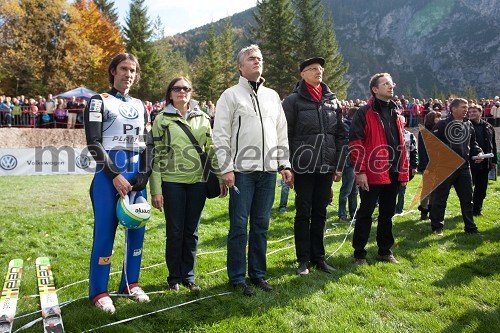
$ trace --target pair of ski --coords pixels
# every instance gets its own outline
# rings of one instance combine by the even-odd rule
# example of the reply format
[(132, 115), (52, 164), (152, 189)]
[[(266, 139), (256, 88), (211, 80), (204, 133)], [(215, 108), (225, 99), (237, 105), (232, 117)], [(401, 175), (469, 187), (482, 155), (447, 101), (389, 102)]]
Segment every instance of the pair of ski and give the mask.
[[(64, 333), (64, 329), (52, 271), (49, 258), (45, 257), (40, 257), (36, 259), (36, 267), (38, 287), (43, 321), (44, 333)], [(11, 333), (16, 310), (17, 302), (19, 298), (19, 292), (23, 268), (23, 259), (14, 259), (9, 262), (9, 266), (2, 292), (0, 300), (0, 333)]]

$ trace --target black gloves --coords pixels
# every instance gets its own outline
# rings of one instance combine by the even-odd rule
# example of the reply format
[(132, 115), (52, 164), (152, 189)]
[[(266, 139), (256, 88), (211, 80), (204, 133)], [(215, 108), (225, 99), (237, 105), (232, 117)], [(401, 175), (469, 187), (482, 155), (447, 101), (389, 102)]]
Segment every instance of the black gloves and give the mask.
[(130, 181), (130, 185), (132, 185), (132, 191), (140, 191), (144, 190), (147, 184), (149, 177), (149, 173), (138, 173), (137, 175), (133, 177)]

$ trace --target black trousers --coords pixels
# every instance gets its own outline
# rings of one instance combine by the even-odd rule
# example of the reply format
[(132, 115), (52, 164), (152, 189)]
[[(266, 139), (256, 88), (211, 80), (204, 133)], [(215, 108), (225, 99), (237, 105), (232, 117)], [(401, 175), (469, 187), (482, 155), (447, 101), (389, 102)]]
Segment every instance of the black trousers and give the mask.
[(474, 186), (473, 195), (473, 213), (480, 213), (482, 209), (484, 198), (485, 200), (487, 189), (488, 183), (488, 179), (489, 169), (481, 169), (471, 168), (472, 180)]
[(462, 168), (457, 170), (435, 189), (430, 214), (431, 226), (433, 231), (437, 229), (443, 229), (444, 225), (444, 218), (447, 201), (452, 186), (453, 186), (459, 198), (463, 221), (465, 225), (464, 230), (467, 231), (473, 231), (477, 230), (477, 227), (473, 220), (473, 204), (472, 200), (473, 196), (472, 179), (470, 168)]
[(359, 192), (361, 201), (357, 212), (352, 244), (354, 249), (354, 257), (358, 259), (365, 259), (367, 254), (365, 247), (368, 241), (372, 223), (372, 216), (378, 200), (379, 203), (379, 210), (376, 241), (377, 239), (378, 251), (378, 255), (387, 255), (392, 254), (391, 248), (394, 243), (394, 239), (392, 231), (392, 219), (395, 213), (396, 199), (401, 183), (397, 181), (398, 173), (391, 174), (391, 183), (384, 185), (369, 185), (369, 191), (362, 190), (361, 187)]
[(317, 173), (311, 173), (307, 174), (295, 174), (294, 187), (296, 194), (295, 200), (296, 212), (294, 227), (295, 244), (297, 259), (300, 262), (316, 262), (324, 260), (325, 253), (324, 244), (324, 233), (326, 221), (327, 207), (329, 203), (330, 192), (333, 181), (333, 177), (332, 173), (323, 174)]

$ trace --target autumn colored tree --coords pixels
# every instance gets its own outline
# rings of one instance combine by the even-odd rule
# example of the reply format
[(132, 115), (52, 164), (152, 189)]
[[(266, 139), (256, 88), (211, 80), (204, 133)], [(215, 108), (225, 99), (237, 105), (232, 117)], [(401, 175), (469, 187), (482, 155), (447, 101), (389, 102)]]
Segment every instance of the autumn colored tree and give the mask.
[(51, 93), (56, 94), (80, 85), (85, 85), (95, 90), (104, 88), (108, 86), (106, 73), (108, 60), (116, 53), (124, 50), (119, 30), (104, 18), (91, 0), (78, 0), (73, 5), (64, 0), (45, 1), (35, 0), (5, 0), (0, 13), (0, 67), (4, 75), (0, 82), (0, 86), (5, 93), (14, 94), (18, 82), (17, 93), (26, 95)]

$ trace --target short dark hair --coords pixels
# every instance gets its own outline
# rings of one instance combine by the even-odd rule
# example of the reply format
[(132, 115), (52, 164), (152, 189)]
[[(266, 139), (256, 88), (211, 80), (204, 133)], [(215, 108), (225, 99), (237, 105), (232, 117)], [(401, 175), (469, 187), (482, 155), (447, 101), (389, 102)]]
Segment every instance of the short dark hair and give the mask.
[(452, 112), (452, 108), (454, 107), (458, 107), (460, 104), (465, 103), (463, 104), (468, 104), (468, 101), (466, 99), (462, 98), (455, 98), (449, 105), (449, 111)]
[(369, 88), (371, 95), (375, 96), (375, 94), (372, 89), (374, 87), (378, 85), (378, 81), (381, 77), (385, 77), (386, 76), (392, 78), (392, 76), (388, 73), (377, 73), (370, 78), (369, 84)]
[(346, 114), (348, 118), (350, 118), (351, 119), (359, 108), (357, 107), (352, 107), (348, 109)]
[(185, 80), (191, 87), (192, 89), (192, 85), (191, 82), (185, 77), (181, 76), (173, 79), (172, 80), (167, 87), (165, 101), (165, 105), (168, 105), (172, 103), (172, 98), (171, 100), (170, 95), (172, 91), (172, 89), (177, 82), (181, 80)]
[(136, 66), (136, 74), (134, 83), (135, 83), (139, 82), (140, 78), (140, 65), (136, 57), (133, 55), (129, 53), (119, 53), (112, 59), (108, 67), (108, 73), (109, 81), (112, 87), (114, 84), (114, 75), (112, 74), (112, 70), (116, 70), (116, 69), (119, 64), (120, 63), (125, 60), (130, 60), (134, 62)]

